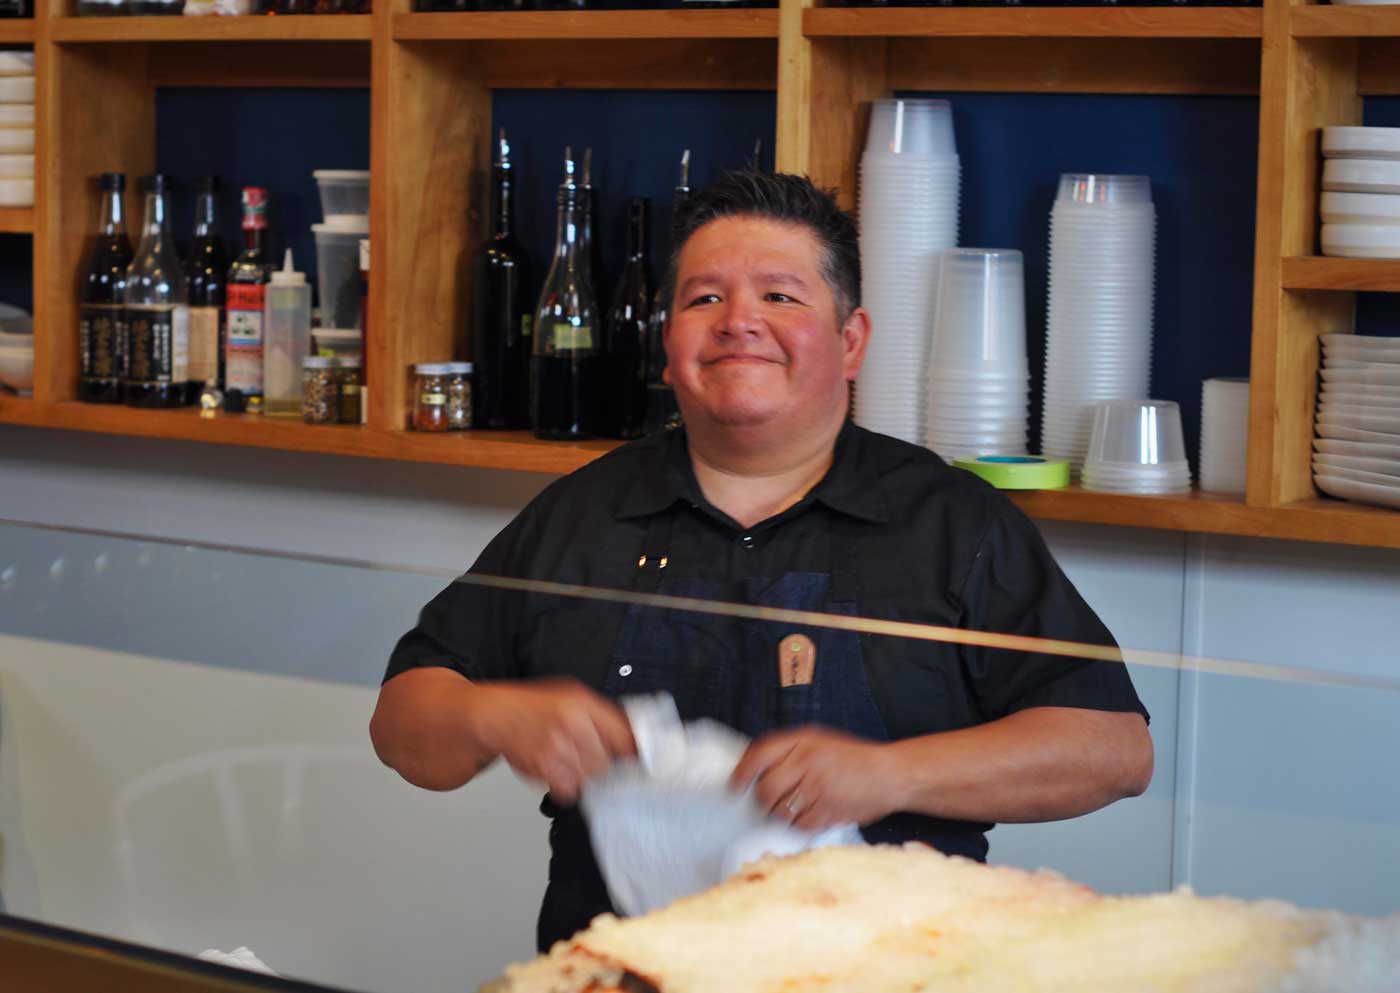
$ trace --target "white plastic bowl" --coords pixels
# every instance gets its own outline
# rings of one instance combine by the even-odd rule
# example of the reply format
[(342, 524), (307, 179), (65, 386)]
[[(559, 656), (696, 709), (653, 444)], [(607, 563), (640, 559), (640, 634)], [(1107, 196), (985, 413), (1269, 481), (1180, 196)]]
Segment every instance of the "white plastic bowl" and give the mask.
[(1323, 127), (1322, 150), (1324, 156), (1331, 158), (1400, 159), (1400, 128), (1352, 126)]
[(1400, 226), (1386, 225), (1323, 224), (1321, 232), (1322, 254), (1326, 256), (1361, 258), (1400, 258)]
[(20, 393), (26, 394), (33, 390), (34, 374), (34, 353), (32, 345), (0, 345), (0, 383)]
[(1322, 189), (1328, 191), (1386, 194), (1400, 193), (1400, 161), (1369, 159), (1329, 159), (1323, 164)]
[(0, 103), (33, 104), (35, 97), (34, 75), (27, 76), (0, 76)]
[(0, 154), (25, 153), (33, 153), (35, 145), (35, 130), (31, 127), (16, 127), (10, 128), (0, 127)]
[(1320, 194), (1319, 207), (1322, 221), (1327, 224), (1394, 225), (1400, 226), (1400, 195), (1332, 192), (1324, 192)]
[(313, 177), (316, 181), (326, 224), (334, 226), (341, 224), (338, 218), (347, 217), (363, 217), (368, 215), (370, 171), (366, 170), (314, 170)]

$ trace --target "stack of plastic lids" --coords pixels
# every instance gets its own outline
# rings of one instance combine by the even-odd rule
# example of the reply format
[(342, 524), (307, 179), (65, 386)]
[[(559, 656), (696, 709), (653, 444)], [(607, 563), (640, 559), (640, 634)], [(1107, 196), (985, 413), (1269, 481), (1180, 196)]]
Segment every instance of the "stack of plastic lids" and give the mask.
[(1190, 489), (1191, 480), (1178, 404), (1168, 401), (1144, 400), (1112, 400), (1100, 403), (1094, 409), (1091, 440), (1082, 471), (1082, 483), (1085, 489), (1139, 495), (1184, 493)]
[(1323, 170), (1320, 209), (1322, 219), (1321, 250), (1323, 255), (1362, 258), (1400, 258), (1400, 128), (1366, 127), (1328, 127), (1323, 129), (1322, 149), (1326, 160)]
[(956, 248), (943, 252), (934, 331), (927, 374), (927, 414), (925, 444), (948, 461), (964, 455), (1023, 453), (1026, 449), (1029, 379), (1026, 351), (1023, 261), (1019, 250)]
[(1246, 482), (1249, 402), (1249, 382), (1247, 378), (1211, 378), (1203, 383), (1199, 471), (1200, 486), (1203, 491), (1239, 495), (1244, 495)]
[(34, 100), (35, 86), (33, 52), (0, 52), (0, 207), (17, 207), (32, 206), (34, 202), (34, 137), (35, 121)]
[(926, 386), (925, 371), (935, 309), (939, 254), (957, 242), (961, 170), (954, 140), (951, 107), (945, 100), (875, 100), (866, 145), (860, 166), (859, 214), (863, 304), (871, 315), (874, 332), (855, 390), (854, 417), (862, 426), (915, 443), (923, 443)]
[(1155, 212), (1147, 176), (1064, 174), (1050, 219), (1049, 299), (1041, 453), (1068, 460), (1077, 471), (1083, 464), (1089, 444), (1095, 404), (1108, 400), (1148, 397), (1152, 337), (1155, 249)]
[(1318, 489), (1331, 496), (1400, 509), (1400, 339), (1331, 333), (1322, 337), (1323, 358), (1322, 381), (1314, 445), (1313, 474)]

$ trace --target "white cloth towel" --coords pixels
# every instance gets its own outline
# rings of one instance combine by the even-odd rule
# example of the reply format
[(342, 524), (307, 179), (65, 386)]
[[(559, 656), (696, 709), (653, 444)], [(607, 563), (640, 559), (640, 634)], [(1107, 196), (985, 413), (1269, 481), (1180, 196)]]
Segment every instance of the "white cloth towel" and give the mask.
[(198, 959), (275, 976), (279, 975), (261, 961), (247, 946), (240, 946), (231, 952), (225, 953), (215, 949), (208, 949), (198, 954)]
[(599, 866), (615, 907), (621, 915), (638, 916), (718, 884), (746, 863), (768, 854), (785, 855), (831, 845), (862, 844), (857, 825), (842, 825), (819, 832), (801, 831), (760, 811), (751, 790), (738, 794), (728, 788), (728, 779), (746, 749), (750, 739), (710, 719), (683, 724), (670, 694), (623, 699), (638, 749), (638, 759), (616, 763), (609, 772), (583, 789), (581, 804)]

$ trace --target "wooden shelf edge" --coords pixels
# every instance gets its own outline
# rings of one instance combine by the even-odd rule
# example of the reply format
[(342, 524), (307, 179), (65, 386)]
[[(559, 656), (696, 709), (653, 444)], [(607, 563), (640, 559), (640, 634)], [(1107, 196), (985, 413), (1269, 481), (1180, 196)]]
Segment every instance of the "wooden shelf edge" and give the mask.
[(36, 37), (36, 31), (35, 24), (32, 18), (19, 19), (0, 21), (0, 44), (8, 45), (21, 44), (34, 44)]
[(1389, 292), (1400, 291), (1400, 260), (1368, 259), (1310, 256), (1284, 257), (1281, 261), (1281, 285), (1286, 289), (1299, 289), (1345, 291), (1374, 291)]
[(33, 234), (35, 227), (35, 209), (31, 207), (0, 207), (0, 233)]
[(1171, 39), (1204, 38), (1261, 38), (1263, 22), (1260, 8), (1197, 8), (1167, 9), (1140, 7), (1087, 8), (900, 8), (884, 9), (827, 7), (806, 9), (803, 18), (803, 31), (807, 37), (910, 37), (933, 36), (1031, 37), (1137, 37)]
[(778, 38), (779, 15), (776, 9), (747, 9), (734, 10), (550, 11), (458, 13), (400, 13), (393, 16), (393, 37), (399, 40), (537, 40), (580, 39), (606, 40), (684, 38)]
[(234, 17), (62, 17), (54, 19), (52, 33), (54, 41), (76, 43), (286, 41), (369, 41), (372, 34), (372, 15), (314, 15), (275, 17), (250, 15)]
[(1400, 37), (1400, 11), (1389, 5), (1334, 6), (1330, 5), (1306, 5), (1292, 7), (1290, 13), (1290, 33), (1295, 37)]

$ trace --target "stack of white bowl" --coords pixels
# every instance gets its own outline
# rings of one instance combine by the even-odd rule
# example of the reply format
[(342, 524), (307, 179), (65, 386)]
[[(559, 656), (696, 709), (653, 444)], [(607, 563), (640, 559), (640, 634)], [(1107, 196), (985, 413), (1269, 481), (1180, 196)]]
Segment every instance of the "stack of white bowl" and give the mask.
[(1100, 403), (1094, 408), (1091, 440), (1081, 474), (1084, 489), (1140, 495), (1181, 493), (1190, 490), (1191, 477), (1186, 454), (1179, 408), (1175, 402), (1148, 400), (1113, 400)]
[(922, 443), (925, 418), (926, 366), (936, 299), (938, 254), (957, 243), (960, 166), (954, 142), (951, 107), (945, 100), (875, 100), (866, 145), (860, 166), (859, 215), (863, 303), (871, 315), (874, 330), (863, 368), (856, 383), (854, 415), (862, 426), (915, 443)]
[(1400, 339), (1342, 334), (1322, 335), (1323, 359), (1322, 384), (1314, 445), (1313, 472), (1317, 488), (1331, 496), (1400, 509)]
[(1246, 481), (1249, 402), (1249, 380), (1245, 378), (1214, 378), (1205, 380), (1203, 386), (1199, 470), (1200, 486), (1203, 491), (1239, 495), (1244, 494)]
[(1322, 220), (1321, 249), (1323, 255), (1362, 258), (1400, 258), (1400, 127), (1324, 127), (1322, 147), (1326, 161), (1323, 168), (1320, 210)]
[(34, 374), (33, 320), (29, 313), (9, 304), (0, 303), (0, 394), (8, 390), (23, 396), (32, 396)]
[(34, 99), (35, 86), (33, 52), (0, 52), (0, 207), (17, 207), (32, 206), (34, 202), (34, 134), (35, 122)]
[(1155, 214), (1148, 177), (1065, 173), (1050, 217), (1049, 296), (1041, 454), (1068, 460), (1077, 472), (1088, 451), (1095, 404), (1105, 400), (1138, 398), (1148, 396), (1152, 339), (1155, 239)]
[(1019, 250), (954, 248), (942, 254), (934, 333), (927, 373), (927, 412), (925, 445), (946, 459), (969, 454), (1018, 454), (1026, 450), (1029, 380), (1026, 352), (1023, 261)]

